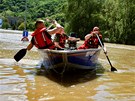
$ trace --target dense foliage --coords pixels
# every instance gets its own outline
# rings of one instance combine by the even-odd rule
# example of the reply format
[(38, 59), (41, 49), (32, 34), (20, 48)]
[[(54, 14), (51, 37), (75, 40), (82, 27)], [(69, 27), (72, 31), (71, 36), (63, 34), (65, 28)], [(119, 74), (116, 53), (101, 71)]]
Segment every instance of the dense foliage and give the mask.
[(66, 0), (2, 0), (0, 6), (0, 18), (4, 19), (3, 28), (7, 28), (23, 30), (24, 29), (25, 21), (27, 21), (27, 30), (34, 30), (34, 22), (39, 18), (43, 18), (41, 19), (45, 20), (45, 18), (50, 18), (55, 19), (56, 17), (58, 21), (59, 20), (60, 24), (63, 20), (64, 22), (63, 14), (65, 13), (62, 13), (63, 5), (65, 1)]
[(127, 44), (135, 44), (135, 0), (68, 0), (67, 14), (66, 17), (68, 23), (67, 25), (67, 29), (70, 31), (74, 31), (78, 33), (81, 37), (90, 32), (94, 26), (99, 26), (104, 37), (105, 38), (110, 39), (107, 41), (111, 42)]
[[(5, 0), (1, 0), (0, 5), (0, 18), (4, 19), (3, 28), (7, 28), (18, 29), (23, 30), (25, 25), (24, 20), (25, 22), (25, 15), (28, 15), (26, 16), (27, 22), (27, 29), (30, 30), (34, 30), (34, 22), (37, 18), (41, 18), (43, 19), (48, 18), (55, 19), (64, 26), (67, 33), (74, 32), (76, 32), (81, 39), (84, 39), (84, 36), (91, 31), (94, 26), (99, 26), (99, 27), (104, 38), (109, 39), (106, 41), (111, 42), (126, 44), (135, 44), (135, 0)], [(49, 22), (45, 24), (48, 26)], [(27, 1), (27, 5), (26, 6), (26, 1)]]

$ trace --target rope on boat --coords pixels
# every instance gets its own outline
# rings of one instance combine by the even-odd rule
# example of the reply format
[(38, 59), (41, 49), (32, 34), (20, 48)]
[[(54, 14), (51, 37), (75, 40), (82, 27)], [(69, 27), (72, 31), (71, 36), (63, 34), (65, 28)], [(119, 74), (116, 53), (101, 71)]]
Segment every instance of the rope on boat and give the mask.
[[(58, 74), (63, 74), (65, 72), (66, 68), (66, 64), (65, 64), (63, 69), (62, 72), (58, 72), (55, 68), (55, 67), (50, 60), (54, 60), (53, 59), (52, 56), (53, 58), (53, 55), (50, 51), (49, 49), (48, 52), (51, 56), (49, 56), (49, 59), (50, 63), (52, 66), (52, 70)], [(55, 58), (54, 61), (56, 61)], [(47, 68), (50, 69), (51, 69), (51, 68)], [(50, 58), (51, 58), (51, 59), (50, 59)]]

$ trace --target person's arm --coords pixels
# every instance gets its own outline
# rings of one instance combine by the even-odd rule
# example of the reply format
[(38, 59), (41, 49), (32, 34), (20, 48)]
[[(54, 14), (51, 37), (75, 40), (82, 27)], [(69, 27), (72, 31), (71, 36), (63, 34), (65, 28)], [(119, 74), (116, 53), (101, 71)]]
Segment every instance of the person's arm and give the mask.
[(26, 49), (29, 51), (33, 48), (34, 44), (34, 38), (32, 37), (31, 41), (27, 47)]
[(57, 27), (62, 27), (63, 28), (55, 19), (53, 22), (53, 24)]
[(68, 40), (73, 41), (79, 41), (80, 39), (81, 38), (69, 37)]
[(88, 34), (85, 36), (85, 40), (88, 40), (92, 35), (93, 34)]
[(61, 27), (57, 27), (52, 29), (47, 30), (47, 31), (50, 35), (54, 34), (58, 32), (62, 29)]
[(62, 48), (59, 44), (59, 42), (54, 42), (55, 46), (56, 47), (62, 49)]
[(47, 31), (50, 35), (64, 31), (64, 29), (59, 23), (58, 24), (56, 20), (54, 20), (53, 23), (56, 27), (52, 29), (47, 30)]
[(30, 51), (33, 47), (33, 45), (31, 41), (30, 43), (27, 47), (27, 50)]

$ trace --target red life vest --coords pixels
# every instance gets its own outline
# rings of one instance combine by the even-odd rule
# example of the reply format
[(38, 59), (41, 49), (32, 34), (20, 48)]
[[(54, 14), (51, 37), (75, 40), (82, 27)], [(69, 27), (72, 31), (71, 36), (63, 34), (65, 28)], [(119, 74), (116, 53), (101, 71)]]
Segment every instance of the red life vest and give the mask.
[(60, 33), (60, 42), (59, 43), (62, 48), (65, 48), (65, 43), (67, 38), (66, 35), (63, 34), (62, 36)]
[(45, 48), (54, 49), (55, 48), (54, 44), (51, 39), (51, 35), (48, 35), (50, 34), (46, 32), (46, 28), (44, 27), (45, 28), (41, 28), (34, 31), (34, 33), (32, 33), (32, 35), (34, 39), (34, 45), (39, 49), (47, 49)]
[(59, 39), (59, 45), (63, 48), (65, 48), (65, 44), (67, 37), (65, 34), (61, 34), (57, 33), (56, 35)]
[[(98, 38), (96, 37), (98, 36), (91, 36), (89, 39), (84, 42), (86, 48), (98, 48), (99, 42)], [(98, 32), (99, 38), (102, 39), (102, 34), (101, 36), (100, 32)], [(90, 34), (91, 34), (91, 33), (90, 32)]]

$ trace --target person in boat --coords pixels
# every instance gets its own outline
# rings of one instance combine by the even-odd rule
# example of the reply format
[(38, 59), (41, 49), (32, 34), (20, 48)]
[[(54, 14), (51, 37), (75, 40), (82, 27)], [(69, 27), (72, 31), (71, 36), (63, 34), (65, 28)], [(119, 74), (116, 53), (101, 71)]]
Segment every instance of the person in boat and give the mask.
[[(102, 38), (102, 34), (100, 32), (99, 27), (94, 27), (92, 31), (88, 34), (85, 36), (85, 39), (84, 44), (77, 48), (79, 49), (77, 50), (82, 49), (87, 49), (94, 48), (98, 48), (98, 46), (101, 46), (99, 41), (96, 35), (96, 33), (99, 37), (104, 47), (104, 44)], [(105, 46), (104, 49), (106, 50)]]
[(64, 28), (61, 27), (56, 25), (58, 24), (54, 22), (53, 23), (58, 27), (56, 27), (52, 29), (47, 29), (44, 24), (44, 21), (42, 20), (37, 20), (35, 24), (36, 29), (35, 30), (31, 35), (32, 35), (32, 38), (30, 44), (27, 46), (27, 50), (31, 50), (33, 47), (34, 46), (35, 46), (39, 49), (55, 49), (55, 46), (53, 42), (52, 43), (51, 35), (54, 34)]
[[(78, 38), (72, 37), (67, 35), (64, 30), (64, 28), (58, 31), (57, 32), (55, 35), (54, 39), (54, 43), (57, 50), (63, 50), (65, 48), (66, 40), (69, 41), (77, 41), (80, 39)], [(59, 26), (61, 26), (60, 24)]]

